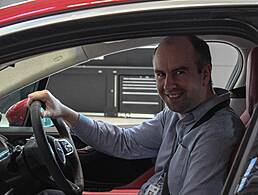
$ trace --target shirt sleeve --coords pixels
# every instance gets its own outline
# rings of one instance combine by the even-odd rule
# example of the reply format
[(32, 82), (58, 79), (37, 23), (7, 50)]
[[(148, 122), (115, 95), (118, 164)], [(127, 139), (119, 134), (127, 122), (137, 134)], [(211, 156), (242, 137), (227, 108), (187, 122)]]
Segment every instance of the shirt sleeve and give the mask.
[(74, 134), (78, 136), (82, 141), (100, 151), (110, 155), (122, 158), (129, 159), (151, 158), (156, 157), (162, 140), (163, 126), (163, 111), (158, 113), (155, 118), (146, 121), (139, 125), (129, 128), (121, 128), (117, 126), (101, 121), (96, 121), (89, 118), (83, 115), (80, 115), (79, 119), (75, 126), (71, 130)]
[[(183, 184), (182, 189), (179, 194), (182, 195), (216, 195), (220, 194), (224, 184), (227, 175), (228, 169), (228, 165), (233, 148), (234, 139), (219, 133), (217, 134), (211, 134), (207, 133), (206, 135), (202, 135), (191, 153), (189, 159), (189, 165), (186, 171), (186, 175), (185, 180)], [(209, 127), (205, 130), (209, 131)]]

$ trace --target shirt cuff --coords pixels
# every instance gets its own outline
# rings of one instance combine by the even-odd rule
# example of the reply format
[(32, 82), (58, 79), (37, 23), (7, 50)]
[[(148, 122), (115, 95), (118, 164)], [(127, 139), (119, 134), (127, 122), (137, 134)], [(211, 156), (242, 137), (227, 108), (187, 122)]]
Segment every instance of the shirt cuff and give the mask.
[(95, 127), (94, 122), (92, 119), (84, 115), (80, 114), (79, 113), (79, 118), (73, 127), (70, 128), (70, 131), (75, 135), (80, 136), (82, 134), (85, 136), (91, 132), (94, 128)]

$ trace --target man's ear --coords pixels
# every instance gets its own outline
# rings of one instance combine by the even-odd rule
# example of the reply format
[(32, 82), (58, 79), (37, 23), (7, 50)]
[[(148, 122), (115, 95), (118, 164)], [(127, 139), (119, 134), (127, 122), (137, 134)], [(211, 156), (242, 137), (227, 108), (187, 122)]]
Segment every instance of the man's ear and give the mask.
[(212, 68), (211, 64), (208, 64), (204, 66), (203, 69), (203, 76), (202, 74), (203, 81), (203, 85), (209, 85), (209, 83), (211, 79), (211, 74)]

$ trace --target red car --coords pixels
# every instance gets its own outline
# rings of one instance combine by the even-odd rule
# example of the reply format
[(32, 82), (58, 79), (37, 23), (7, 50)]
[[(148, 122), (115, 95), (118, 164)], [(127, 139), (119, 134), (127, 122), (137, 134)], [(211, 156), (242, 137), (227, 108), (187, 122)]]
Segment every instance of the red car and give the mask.
[(162, 38), (168, 35), (184, 35), (193, 34), (199, 36), (209, 44), (213, 61), (213, 79), (215, 87), (222, 87), (231, 91), (231, 106), (241, 118), (247, 128), (238, 151), (235, 156), (221, 195), (245, 194), (257, 192), (257, 166), (256, 161), (257, 151), (256, 140), (258, 128), (257, 124), (258, 76), (258, 2), (253, 0), (218, 1), (208, 0), (199, 1), (171, 0), (164, 1), (118, 0), (29, 0), (0, 8), (0, 110), (1, 114), (0, 131), (0, 194), (34, 194), (46, 188), (62, 189), (67, 194), (83, 194), (87, 195), (108, 194), (137, 194), (140, 187), (154, 172), (155, 159), (128, 160), (116, 158), (100, 152), (81, 142), (79, 138), (70, 134), (65, 125), (58, 120), (40, 119), (41, 104), (27, 109), (27, 95), (36, 90), (48, 89), (63, 102), (77, 111), (102, 120), (107, 120), (124, 127), (132, 126), (154, 115), (163, 109), (164, 105), (157, 94), (152, 65), (152, 55), (155, 48)]

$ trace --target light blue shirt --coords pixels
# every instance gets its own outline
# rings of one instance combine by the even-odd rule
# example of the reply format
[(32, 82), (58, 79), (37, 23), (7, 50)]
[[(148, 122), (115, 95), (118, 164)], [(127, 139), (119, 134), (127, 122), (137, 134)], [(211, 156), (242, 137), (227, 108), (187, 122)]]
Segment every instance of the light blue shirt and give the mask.
[(214, 116), (199, 126), (189, 131), (196, 122), (209, 110), (216, 105), (230, 98), (226, 90), (218, 89), (215, 96), (200, 105), (191, 112), (187, 113), (183, 119), (179, 119), (179, 115), (166, 107), (152, 119), (131, 128), (121, 128), (105, 122), (99, 121), (95, 121), (81, 114), (77, 124), (70, 130), (83, 141), (97, 150), (110, 155), (127, 159), (156, 158), (155, 173), (142, 187), (142, 192), (151, 184), (157, 183), (163, 172), (164, 167), (169, 158), (172, 148), (177, 146), (174, 140), (176, 133), (180, 143), (170, 162), (168, 173), (168, 186), (171, 195), (219, 195), (225, 181), (227, 175), (229, 162), (231, 154), (242, 134), (244, 127), (238, 116), (234, 113), (230, 107), (228, 106), (216, 112)]

